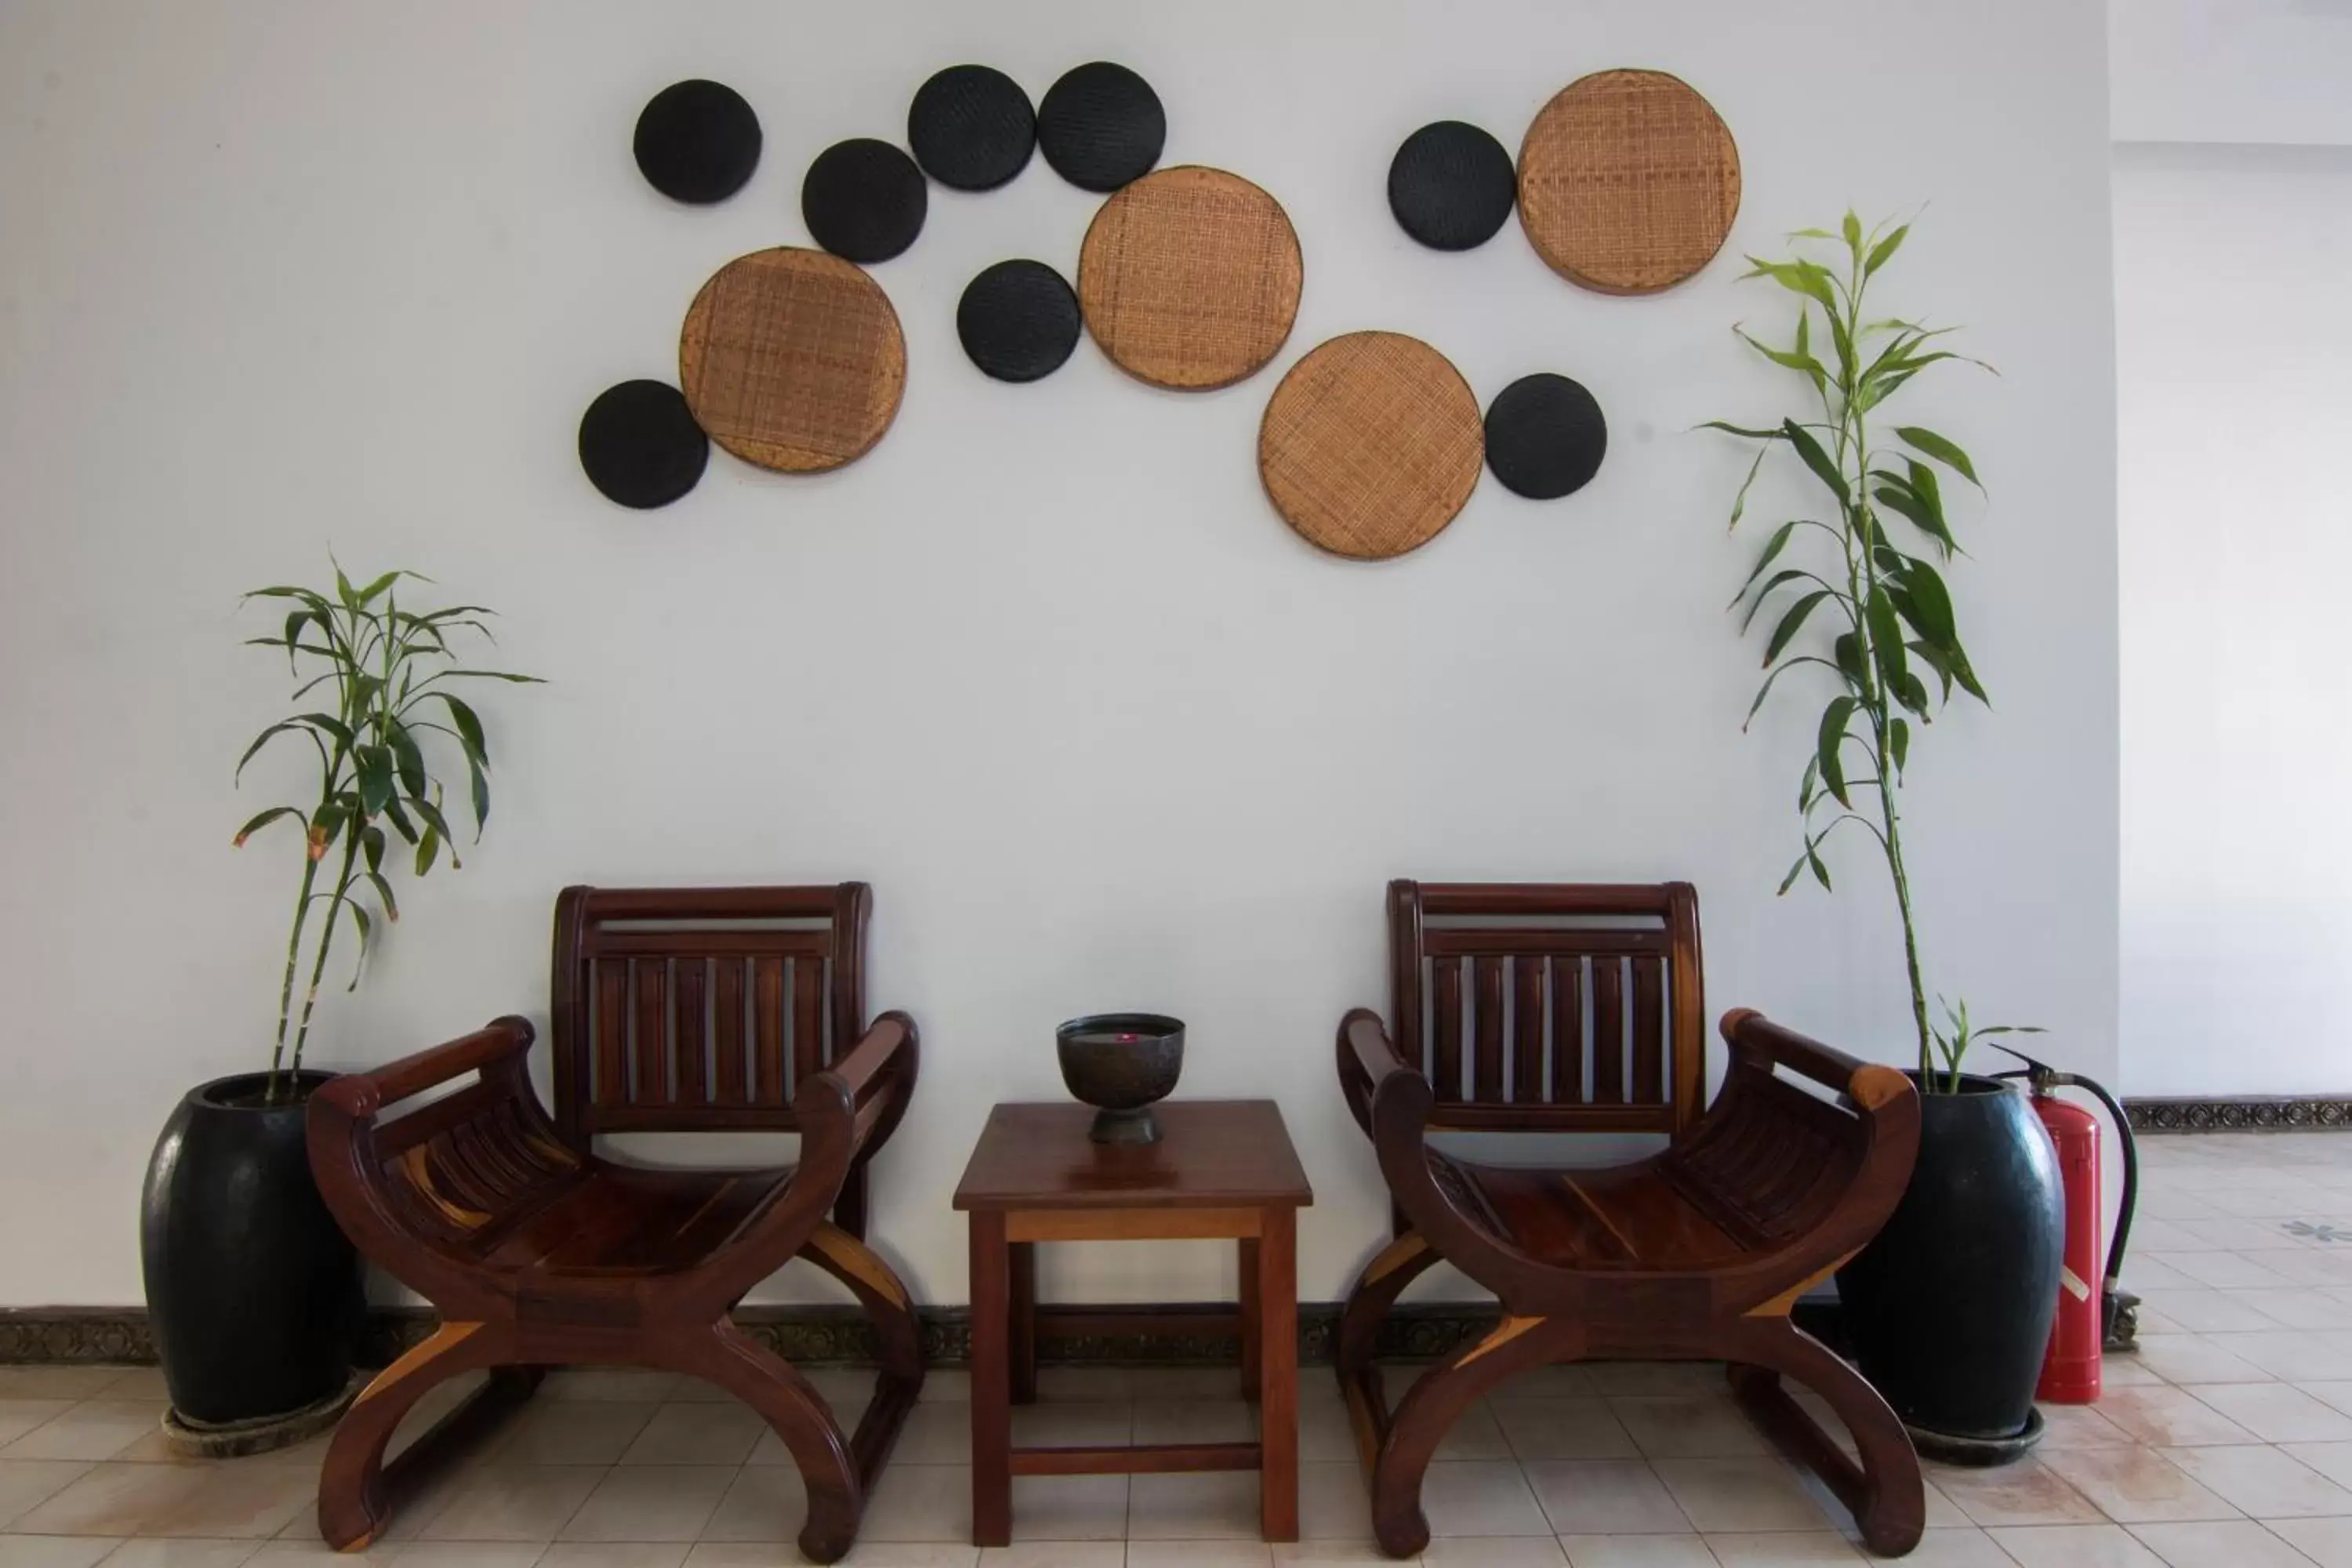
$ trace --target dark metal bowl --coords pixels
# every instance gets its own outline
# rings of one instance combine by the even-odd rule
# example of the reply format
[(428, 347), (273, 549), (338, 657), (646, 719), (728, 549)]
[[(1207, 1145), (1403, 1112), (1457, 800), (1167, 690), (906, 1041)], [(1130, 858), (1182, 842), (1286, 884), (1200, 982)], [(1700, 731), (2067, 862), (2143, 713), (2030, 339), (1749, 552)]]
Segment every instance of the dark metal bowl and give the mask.
[(1181, 1069), (1185, 1026), (1181, 1019), (1146, 1013), (1116, 1013), (1084, 1016), (1062, 1024), (1056, 1032), (1058, 1059), (1065, 1083), (1074, 1098), (1098, 1110), (1090, 1135), (1097, 1142), (1148, 1143), (1159, 1141), (1160, 1130), (1148, 1107), (1174, 1089)]

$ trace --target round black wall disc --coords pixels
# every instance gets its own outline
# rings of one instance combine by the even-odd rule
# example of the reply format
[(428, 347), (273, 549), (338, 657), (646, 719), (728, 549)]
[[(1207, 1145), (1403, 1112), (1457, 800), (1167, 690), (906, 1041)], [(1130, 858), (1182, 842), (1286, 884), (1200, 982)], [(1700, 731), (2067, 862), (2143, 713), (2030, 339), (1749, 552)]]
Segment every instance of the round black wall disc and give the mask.
[(1071, 354), (1081, 331), (1081, 318), (1076, 294), (1066, 280), (1052, 268), (1036, 260), (1017, 259), (997, 262), (979, 273), (963, 291), (957, 312), (957, 331), (964, 350), (976, 366), (995, 379), (1017, 383), (1035, 381), (1059, 368)]
[(597, 396), (582, 418), (578, 435), (579, 459), (592, 483), (610, 500), (630, 508), (651, 509), (667, 505), (692, 490), (704, 472), (709, 444), (678, 389), (660, 381), (640, 379), (619, 383)]
[(643, 174), (656, 189), (677, 201), (697, 204), (716, 203), (734, 194), (749, 180), (758, 163), (763, 140), (759, 121), (750, 104), (732, 89), (713, 80), (691, 79), (674, 84), (656, 95), (642, 110), (634, 132), (634, 154)]
[(1494, 399), (1484, 419), (1487, 465), (1507, 489), (1528, 499), (1549, 500), (1565, 496), (1581, 488), (1599, 469), (1606, 449), (1606, 425), (1601, 407), (1589, 391), (1575, 380), (1543, 372), (1516, 380)]
[(802, 190), (802, 215), (812, 236), (823, 248), (854, 263), (866, 264), (887, 260), (904, 252), (920, 233), (927, 212), (928, 188), (922, 174), (911, 158), (893, 144), (862, 137), (838, 142), (821, 153), (809, 167)]
[(1037, 114), (1038, 144), (1050, 165), (1073, 184), (1091, 191), (1111, 193), (1150, 172), (1159, 161), (1166, 138), (1166, 118), (1162, 103), (1149, 84), (1138, 74), (1115, 63), (1097, 61), (1076, 67), (1056, 80), (1045, 95)]
[(917, 162), (926, 173), (946, 185), (963, 191), (985, 191), (1006, 184), (1020, 173), (1030, 158), (1036, 139), (1036, 117), (1026, 93), (1006, 74), (985, 66), (968, 64), (947, 68), (929, 79), (916, 93), (908, 113), (908, 142)]
[(1509, 153), (1486, 131), (1467, 123), (1449, 121), (1425, 125), (1405, 140), (1392, 160), (1388, 181), (1389, 204), (1402, 228), (1421, 244), (1443, 250), (1465, 250), (1483, 244), (1496, 233), (1512, 212), (1517, 176)]

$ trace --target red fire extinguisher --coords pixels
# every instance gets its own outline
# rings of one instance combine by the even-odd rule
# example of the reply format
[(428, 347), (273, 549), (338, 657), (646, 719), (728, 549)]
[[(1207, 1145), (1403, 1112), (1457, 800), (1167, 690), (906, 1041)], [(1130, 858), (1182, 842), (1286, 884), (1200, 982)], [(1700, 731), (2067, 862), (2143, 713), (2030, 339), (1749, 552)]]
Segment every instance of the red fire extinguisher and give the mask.
[[(2128, 1342), (2131, 1315), (2137, 1299), (2119, 1289), (2118, 1278), (2136, 1200), (2137, 1168), (2136, 1145), (2128, 1121), (2111, 1094), (2096, 1082), (2058, 1070), (2006, 1047), (1997, 1047), (2027, 1065), (2022, 1068), (1994, 1076), (2027, 1079), (2033, 1107), (2055, 1146), (2064, 1193), (2065, 1232), (2057, 1309), (2036, 1398), (2049, 1403), (2081, 1404), (2095, 1401), (2101, 1393), (2101, 1354), (2104, 1344)], [(2057, 1095), (2063, 1087), (2080, 1088), (2098, 1100), (2115, 1121), (2124, 1169), (2121, 1201), (2114, 1243), (2102, 1263), (2100, 1244), (2102, 1201), (2099, 1120), (2086, 1110)]]

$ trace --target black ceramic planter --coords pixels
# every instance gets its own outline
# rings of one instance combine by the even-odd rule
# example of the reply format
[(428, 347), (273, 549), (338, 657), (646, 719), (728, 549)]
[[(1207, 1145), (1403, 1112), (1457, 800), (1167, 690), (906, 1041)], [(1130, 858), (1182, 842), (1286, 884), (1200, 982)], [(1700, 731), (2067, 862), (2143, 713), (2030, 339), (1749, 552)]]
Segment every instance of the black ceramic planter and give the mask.
[(1877, 1237), (1837, 1274), (1845, 1330), (1861, 1369), (1909, 1427), (1924, 1450), (1963, 1462), (1993, 1463), (2021, 1454), (2039, 1431), (2032, 1398), (2055, 1310), (2063, 1235), (2063, 1193), (2053, 1147), (2024, 1096), (2011, 1083), (1964, 1074), (1959, 1094), (1922, 1094), (1920, 1148), (1913, 1176), (1895, 1211)]
[(142, 1247), (150, 1321), (176, 1418), (190, 1428), (218, 1427), (266, 1421), (339, 1400), (347, 1385), (364, 1310), (360, 1260), (318, 1193), (307, 1157), (305, 1117), (309, 1094), (332, 1075), (306, 1071), (297, 1078), (297, 1095), (282, 1104), (263, 1104), (266, 1074), (245, 1074), (216, 1079), (190, 1090), (166, 1123), (151, 1160), (142, 1197)]

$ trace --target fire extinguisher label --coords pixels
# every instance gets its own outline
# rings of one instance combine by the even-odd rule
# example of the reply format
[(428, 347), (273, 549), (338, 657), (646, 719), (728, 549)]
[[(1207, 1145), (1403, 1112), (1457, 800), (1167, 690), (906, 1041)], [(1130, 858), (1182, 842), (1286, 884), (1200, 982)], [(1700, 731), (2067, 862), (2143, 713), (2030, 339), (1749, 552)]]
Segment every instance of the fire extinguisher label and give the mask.
[(2092, 1293), (2091, 1288), (2069, 1268), (2061, 1267), (2061, 1281), (2063, 1288), (2078, 1301), (2088, 1300)]

